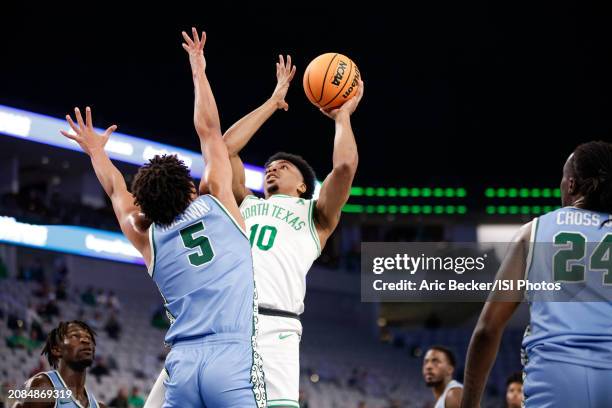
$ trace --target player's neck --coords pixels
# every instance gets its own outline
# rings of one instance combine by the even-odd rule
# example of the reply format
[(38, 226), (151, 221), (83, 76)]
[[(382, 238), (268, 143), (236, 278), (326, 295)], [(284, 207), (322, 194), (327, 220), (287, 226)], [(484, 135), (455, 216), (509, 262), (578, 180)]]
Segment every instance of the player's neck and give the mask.
[(264, 199), (269, 199), (274, 197), (275, 196), (285, 196), (299, 198), (299, 197), (300, 196), (295, 193), (281, 192), (279, 191), (272, 194), (270, 194)]
[(436, 401), (440, 398), (448, 384), (453, 379), (449, 379), (449, 380), (442, 381), (441, 383), (433, 387), (432, 390)]
[(58, 371), (66, 386), (78, 394), (84, 393), (86, 377), (86, 369), (81, 370), (77, 370), (62, 362), (60, 362), (60, 366)]

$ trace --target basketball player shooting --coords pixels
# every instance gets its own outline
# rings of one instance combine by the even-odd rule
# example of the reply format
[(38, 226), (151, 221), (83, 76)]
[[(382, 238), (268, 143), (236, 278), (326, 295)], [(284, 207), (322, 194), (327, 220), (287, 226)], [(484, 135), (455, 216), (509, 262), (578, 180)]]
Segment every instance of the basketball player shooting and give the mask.
[[(233, 125), (224, 135), (233, 170), (233, 192), (242, 213), (250, 239), (259, 301), (259, 315), (258, 346), (262, 359), (269, 407), (299, 407), (299, 347), (302, 330), (299, 316), (303, 312), (307, 273), (338, 224), (342, 208), (349, 198), (351, 185), (357, 168), (358, 158), (357, 146), (351, 124), (351, 116), (357, 108), (363, 96), (364, 86), (360, 79), (356, 94), (339, 108), (320, 111), (335, 122), (335, 130), (332, 171), (323, 182), (318, 199), (313, 199), (316, 177), (310, 165), (300, 156), (282, 152), (272, 155), (265, 164), (264, 199), (258, 198), (246, 187), (244, 167), (239, 154), (261, 126), (278, 110), (288, 110), (289, 106), (285, 100), (291, 82), (297, 71), (289, 56), (280, 56), (276, 68), (277, 83), (272, 95), (266, 102)], [(163, 400), (165, 375), (162, 371), (148, 399), (145, 408), (159, 408)]]

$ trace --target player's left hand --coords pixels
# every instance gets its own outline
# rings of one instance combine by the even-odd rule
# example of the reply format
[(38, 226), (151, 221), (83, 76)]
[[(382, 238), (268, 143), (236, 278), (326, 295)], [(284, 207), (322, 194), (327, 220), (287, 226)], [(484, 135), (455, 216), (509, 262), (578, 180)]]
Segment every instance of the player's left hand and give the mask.
[(296, 67), (292, 63), (291, 55), (287, 55), (286, 63), (283, 55), (279, 55), (279, 62), (276, 63), (276, 68), (277, 84), (273, 92), (272, 97), (276, 104), (278, 109), (288, 110), (289, 106), (285, 100), (290, 84), (296, 73)]
[(183, 38), (186, 42), (182, 44), (183, 49), (188, 53), (192, 69), (195, 68), (205, 70), (206, 66), (203, 49), (206, 41), (206, 34), (203, 30), (200, 38), (197, 31), (195, 27), (192, 27), (192, 34), (193, 40), (184, 30), (182, 33)]
[(66, 115), (66, 119), (74, 133), (63, 130), (59, 130), (61, 134), (66, 137), (77, 142), (86, 154), (91, 155), (92, 150), (103, 149), (109, 139), (111, 134), (118, 128), (115, 124), (107, 128), (105, 132), (102, 134), (97, 133), (93, 127), (92, 115), (90, 107), (86, 107), (86, 119), (84, 123), (79, 107), (75, 108), (75, 115), (77, 122), (77, 124), (73, 121), (70, 115)]
[(363, 96), (364, 90), (364, 84), (362, 80), (359, 80), (359, 84), (356, 95), (343, 104), (341, 107), (335, 109), (327, 110), (320, 108), (320, 111), (325, 115), (335, 120), (342, 115), (352, 115), (355, 111), (361, 100)]

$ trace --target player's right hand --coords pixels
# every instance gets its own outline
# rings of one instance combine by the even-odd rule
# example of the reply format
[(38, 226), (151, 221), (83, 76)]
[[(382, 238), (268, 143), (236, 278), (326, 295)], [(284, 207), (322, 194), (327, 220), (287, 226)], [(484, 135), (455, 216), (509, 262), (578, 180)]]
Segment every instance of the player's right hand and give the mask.
[(84, 122), (80, 111), (78, 107), (75, 107), (75, 116), (78, 124), (75, 124), (70, 115), (66, 115), (66, 119), (74, 133), (63, 130), (59, 130), (61, 134), (66, 137), (77, 142), (83, 150), (83, 151), (89, 155), (96, 149), (103, 149), (109, 139), (111, 134), (118, 128), (115, 124), (107, 128), (103, 134), (96, 133), (95, 129), (93, 127), (92, 115), (90, 107), (86, 107), (86, 121)]
[(287, 61), (285, 62), (283, 55), (279, 55), (279, 62), (276, 63), (276, 68), (277, 84), (272, 95), (272, 99), (276, 102), (278, 109), (282, 109), (286, 111), (289, 109), (289, 105), (286, 103), (285, 98), (291, 81), (295, 75), (296, 71), (296, 67), (292, 64), (290, 55), (287, 55)]

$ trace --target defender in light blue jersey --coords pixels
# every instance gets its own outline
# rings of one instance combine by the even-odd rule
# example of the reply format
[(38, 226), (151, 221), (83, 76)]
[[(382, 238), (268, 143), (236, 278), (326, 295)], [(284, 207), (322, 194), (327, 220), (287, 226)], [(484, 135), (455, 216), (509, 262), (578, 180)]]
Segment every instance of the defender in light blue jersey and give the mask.
[[(543, 285), (528, 290), (526, 294), (530, 304), (530, 324), (523, 341), (525, 355), (524, 384), (525, 406), (542, 408), (553, 407), (609, 407), (612, 396), (612, 257), (612, 144), (604, 142), (590, 142), (578, 146), (565, 163), (561, 184), (562, 208), (535, 219), (521, 228), (500, 270), (500, 276), (523, 279)], [(489, 301), (484, 307), (469, 347), (465, 375), (465, 386), (462, 407), (478, 407), (489, 370), (494, 361), (505, 326), (520, 302), (514, 301)], [(540, 290), (545, 284), (558, 286), (559, 290)]]
[(65, 408), (107, 408), (104, 404), (98, 402), (86, 385), (86, 369), (91, 366), (95, 357), (95, 333), (87, 324), (81, 321), (62, 322), (48, 334), (42, 354), (46, 355), (49, 364), (53, 370), (36, 374), (25, 383), (30, 395), (23, 403), (19, 403), (13, 407), (27, 408), (31, 407), (44, 408), (60, 407)]
[(109, 196), (123, 232), (141, 254), (164, 300), (171, 322), (165, 341), (172, 347), (164, 366), (168, 374), (164, 407), (207, 407), (265, 407), (266, 401), (261, 359), (256, 351), (257, 306), (250, 243), (244, 232), (244, 223), (232, 192), (232, 172), (227, 150), (222, 139), (216, 104), (205, 73), (206, 63), (203, 53), (205, 34), (200, 35), (192, 28), (193, 39), (183, 32), (183, 47), (189, 56), (195, 89), (194, 123), (206, 162), (205, 173), (197, 190), (190, 175), (188, 167), (174, 155), (155, 156), (139, 170), (132, 184), (132, 193), (128, 192), (123, 177), (110, 161), (103, 148), (115, 127), (111, 126), (102, 136), (94, 132), (89, 108), (84, 122), (79, 111), (75, 110), (78, 125), (68, 116), (68, 121), (75, 134), (63, 131), (63, 135), (77, 141), (90, 156), (96, 175)]

